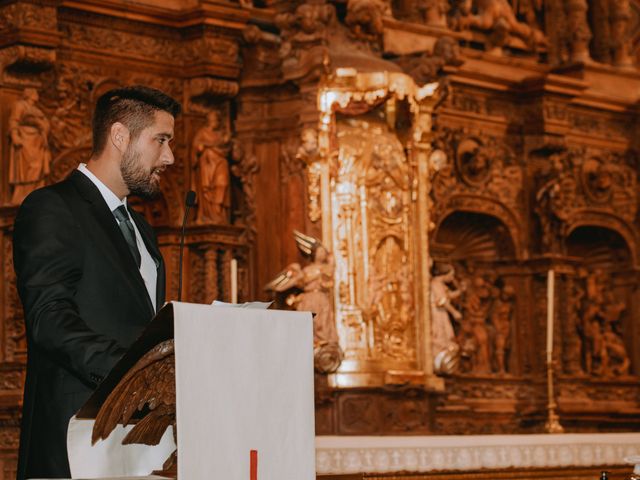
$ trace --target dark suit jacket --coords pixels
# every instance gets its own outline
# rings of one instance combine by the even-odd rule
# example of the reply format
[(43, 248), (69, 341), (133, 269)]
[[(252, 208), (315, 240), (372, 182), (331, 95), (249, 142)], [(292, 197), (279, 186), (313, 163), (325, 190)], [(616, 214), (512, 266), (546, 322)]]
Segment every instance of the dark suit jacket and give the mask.
[[(57, 184), (37, 190), (26, 198), (16, 217), (13, 242), (18, 291), (24, 307), (27, 334), (28, 356), (18, 468), (18, 480), (29, 478), (70, 478), (66, 442), (67, 425), (70, 418), (84, 403), (97, 385), (138, 336), (155, 313), (144, 283), (132, 255), (112, 213), (95, 185), (82, 172), (74, 171), (67, 179)], [(130, 212), (157, 266), (157, 292), (156, 305), (160, 308), (164, 301), (164, 266), (153, 230), (137, 212)]]

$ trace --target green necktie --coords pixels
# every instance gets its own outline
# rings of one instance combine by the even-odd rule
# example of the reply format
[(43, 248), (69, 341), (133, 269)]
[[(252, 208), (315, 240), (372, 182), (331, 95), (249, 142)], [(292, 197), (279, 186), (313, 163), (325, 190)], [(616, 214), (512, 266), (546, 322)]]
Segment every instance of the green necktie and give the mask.
[(124, 205), (121, 205), (114, 210), (113, 213), (118, 221), (119, 222), (119, 226), (139, 269), (141, 264), (141, 255), (137, 245), (135, 231), (129, 215)]

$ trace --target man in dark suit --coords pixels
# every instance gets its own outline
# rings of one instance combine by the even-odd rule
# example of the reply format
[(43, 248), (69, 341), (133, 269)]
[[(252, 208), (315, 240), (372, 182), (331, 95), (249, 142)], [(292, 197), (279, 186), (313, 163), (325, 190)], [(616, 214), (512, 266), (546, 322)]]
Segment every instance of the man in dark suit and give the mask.
[(14, 260), (19, 294), (24, 308), (27, 333), (28, 357), (17, 480), (28, 478), (70, 478), (66, 439), (68, 422), (136, 338), (164, 302), (164, 266), (153, 230), (141, 215), (127, 207), (127, 195), (151, 196), (158, 193), (161, 172), (175, 161), (169, 144), (174, 132), (174, 119), (181, 109), (180, 104), (160, 91), (144, 87), (130, 87), (109, 91), (98, 99), (93, 119), (93, 150), (91, 158), (60, 183), (36, 190), (25, 199), (16, 217), (14, 235)]

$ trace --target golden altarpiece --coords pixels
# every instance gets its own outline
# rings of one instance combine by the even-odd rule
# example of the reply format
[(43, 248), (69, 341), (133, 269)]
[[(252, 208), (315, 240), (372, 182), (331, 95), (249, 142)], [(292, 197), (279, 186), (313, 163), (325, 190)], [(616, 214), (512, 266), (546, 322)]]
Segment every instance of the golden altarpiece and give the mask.
[(437, 97), (437, 83), (419, 87), (407, 74), (391, 71), (362, 73), (350, 68), (340, 68), (324, 78), (317, 93), (320, 117), (317, 154), (304, 158), (309, 162), (308, 169), (309, 219), (321, 225), (323, 243), (335, 256), (333, 304), (344, 358), (338, 370), (328, 378), (333, 387), (364, 387), (403, 383), (416, 376), (413, 380), (423, 384), (437, 381), (432, 375), (430, 344), (418, 339), (429, 336), (428, 269), (428, 195), (431, 116)]
[[(640, 2), (636, 0), (295, 0), (88, 0), (6, 0), (0, 6), (0, 478), (13, 478), (15, 472), (26, 341), (11, 259), (12, 224), (21, 198), (36, 187), (59, 180), (89, 156), (91, 106), (102, 92), (117, 86), (139, 83), (162, 89), (182, 101), (185, 110), (176, 123), (175, 165), (165, 173), (160, 199), (138, 205), (157, 229), (168, 272), (168, 299), (177, 293), (179, 232), (185, 191), (195, 189), (200, 200), (187, 229), (184, 298), (189, 301), (230, 300), (236, 261), (238, 300), (275, 298), (284, 309), (320, 301), (325, 330), (316, 334), (334, 336), (339, 362), (316, 374), (316, 430), (319, 435), (363, 435), (529, 433), (543, 431), (547, 412), (545, 349), (548, 270), (556, 271), (553, 353), (559, 418), (568, 432), (631, 431), (640, 427), (640, 374), (639, 213), (638, 107), (640, 100)], [(444, 322), (459, 354), (448, 363), (435, 358), (435, 322)], [(264, 290), (290, 264), (299, 281), (275, 292)]]

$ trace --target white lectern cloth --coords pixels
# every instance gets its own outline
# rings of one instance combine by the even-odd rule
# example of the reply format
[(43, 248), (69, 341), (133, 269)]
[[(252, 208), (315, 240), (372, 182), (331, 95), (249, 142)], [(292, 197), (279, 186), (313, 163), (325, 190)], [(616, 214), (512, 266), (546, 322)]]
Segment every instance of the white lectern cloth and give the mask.
[(215, 479), (250, 480), (250, 450), (257, 450), (257, 480), (315, 480), (314, 396), (313, 365), (313, 329), (311, 313), (215, 307), (175, 302), (174, 311), (177, 398), (178, 458), (179, 479), (208, 480)]
[(133, 426), (122, 427), (118, 426), (106, 440), (101, 440), (91, 447), (91, 437), (94, 420), (78, 419), (75, 416), (70, 420), (67, 435), (68, 454), (72, 478), (91, 479), (99, 478), (145, 476), (156, 470), (161, 470), (164, 462), (175, 449), (175, 444), (173, 438), (173, 428), (169, 426), (158, 446), (150, 446), (135, 444), (122, 446), (121, 442)]

